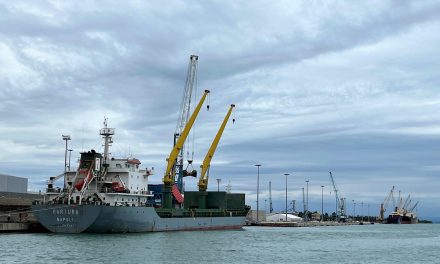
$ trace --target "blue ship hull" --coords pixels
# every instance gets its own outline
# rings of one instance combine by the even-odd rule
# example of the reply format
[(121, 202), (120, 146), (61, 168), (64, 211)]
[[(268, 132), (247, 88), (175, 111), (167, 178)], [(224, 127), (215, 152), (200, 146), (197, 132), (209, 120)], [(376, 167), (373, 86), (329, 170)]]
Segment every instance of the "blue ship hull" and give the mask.
[(174, 231), (185, 230), (211, 230), (234, 229), (241, 229), (245, 223), (245, 216), (225, 216), (203, 217), (160, 217), (157, 213), (155, 208), (151, 207), (108, 206), (102, 205), (77, 205), (54, 204), (50, 205), (33, 205), (32, 208), (34, 214), (39, 222), (50, 231), (56, 233), (80, 233), (84, 232), (95, 233), (116, 233), (139, 232)]

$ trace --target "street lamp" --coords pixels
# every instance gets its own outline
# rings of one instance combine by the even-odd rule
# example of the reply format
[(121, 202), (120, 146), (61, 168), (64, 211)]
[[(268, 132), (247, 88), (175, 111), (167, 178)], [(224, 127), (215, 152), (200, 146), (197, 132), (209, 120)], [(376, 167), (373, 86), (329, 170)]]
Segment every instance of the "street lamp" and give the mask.
[(287, 223), (287, 176), (291, 174), (287, 173), (284, 173), (285, 177), (285, 184), (286, 182), (285, 191), (285, 220)]
[(253, 165), (257, 167), (257, 223), (259, 223), (259, 173), (260, 167), (263, 165), (259, 164), (255, 164), (257, 165)]
[(70, 160), (71, 162), (71, 152), (74, 150), (72, 149), (68, 149), (69, 153), (69, 156), (68, 169), (70, 172), (71, 165)]
[(370, 207), (370, 204), (367, 205), (368, 210), (367, 208), (368, 219), (367, 217), (368, 220), (366, 221), (370, 222), (370, 209), (369, 211)]
[(218, 186), (218, 193), (219, 191), (219, 185), (221, 181), (221, 179), (219, 178), (216, 179)]
[(68, 144), (68, 140), (71, 140), (70, 135), (62, 135), (62, 139), (65, 140), (65, 160), (64, 173), (66, 173), (67, 163), (67, 158)]
[(322, 187), (322, 194), (321, 209), (321, 217), (322, 221), (324, 221), (323, 206), (323, 190), (324, 186), (322, 184), (321, 189)]
[(308, 186), (309, 180), (306, 180), (306, 221), (308, 221), (308, 207), (309, 209), (308, 204), (309, 206), (308, 199)]
[(363, 222), (363, 202), (361, 202), (361, 222)]
[(353, 221), (355, 221), (355, 207), (356, 205), (355, 200), (352, 200), (353, 204)]

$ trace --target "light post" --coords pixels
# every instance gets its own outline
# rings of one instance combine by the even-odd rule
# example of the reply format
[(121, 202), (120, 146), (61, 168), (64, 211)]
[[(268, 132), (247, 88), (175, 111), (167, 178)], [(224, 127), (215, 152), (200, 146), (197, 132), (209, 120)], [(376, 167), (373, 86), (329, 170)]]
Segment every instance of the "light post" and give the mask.
[(286, 183), (285, 188), (285, 220), (287, 223), (287, 176), (291, 174), (287, 173), (284, 173), (285, 177), (285, 185)]
[(71, 140), (70, 135), (62, 135), (62, 139), (65, 140), (65, 160), (64, 173), (66, 173), (67, 165), (67, 158), (68, 144), (68, 140)]
[(354, 213), (356, 212), (355, 209), (356, 205), (355, 200), (352, 200), (353, 204), (353, 221), (355, 221), (356, 214)]
[(361, 203), (361, 222), (363, 222), (363, 200)]
[(308, 200), (308, 186), (309, 180), (306, 180), (306, 221), (308, 221), (308, 211), (309, 213), (308, 208), (309, 208), (308, 205), (309, 205)]
[(218, 186), (218, 193), (219, 191), (219, 185), (221, 181), (221, 179), (219, 178), (216, 179)]
[(370, 204), (368, 204), (367, 207), (367, 212), (368, 216), (367, 217), (367, 221), (370, 222), (370, 209), (369, 211), (370, 207)]
[(322, 187), (322, 194), (321, 209), (321, 217), (322, 221), (324, 221), (323, 206), (323, 190), (324, 186), (322, 184), (321, 189)]
[(68, 149), (69, 153), (69, 156), (68, 169), (70, 172), (71, 165), (70, 160), (71, 162), (71, 152), (74, 150), (72, 149)]
[(259, 173), (260, 167), (263, 165), (259, 164), (255, 164), (257, 165), (253, 165), (257, 167), (257, 223), (259, 223)]
[(267, 213), (267, 206), (266, 208), (267, 203), (267, 199), (263, 200), (265, 201), (265, 213)]

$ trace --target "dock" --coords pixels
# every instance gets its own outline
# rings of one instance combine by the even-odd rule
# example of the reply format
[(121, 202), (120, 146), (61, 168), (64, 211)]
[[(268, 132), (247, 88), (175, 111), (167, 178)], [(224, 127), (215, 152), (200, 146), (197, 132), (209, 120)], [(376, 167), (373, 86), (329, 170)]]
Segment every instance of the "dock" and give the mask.
[(342, 226), (357, 225), (361, 225), (366, 223), (354, 222), (339, 222), (329, 221), (321, 222), (313, 221), (309, 221), (307, 222), (261, 222), (257, 224), (257, 223), (251, 224), (254, 226), (278, 227), (313, 227), (334, 226)]
[(38, 222), (34, 216), (31, 211), (31, 205), (34, 200), (44, 199), (44, 196), (39, 194), (24, 193), (4, 192), (0, 192), (0, 233), (7, 232), (47, 232), (47, 230)]

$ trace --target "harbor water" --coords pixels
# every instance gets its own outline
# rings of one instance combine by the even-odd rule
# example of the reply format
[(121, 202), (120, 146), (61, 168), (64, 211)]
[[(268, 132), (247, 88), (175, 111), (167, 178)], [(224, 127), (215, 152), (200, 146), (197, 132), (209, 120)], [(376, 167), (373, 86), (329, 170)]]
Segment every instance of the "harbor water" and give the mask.
[(399, 263), (440, 263), (440, 224), (396, 225), (375, 225), (291, 228), (287, 227), (246, 227), (239, 231), (213, 231), (169, 232), (129, 234), (59, 234), (45, 233), (25, 234), (13, 233), (0, 235), (0, 263), (75, 263), (241, 263)]

